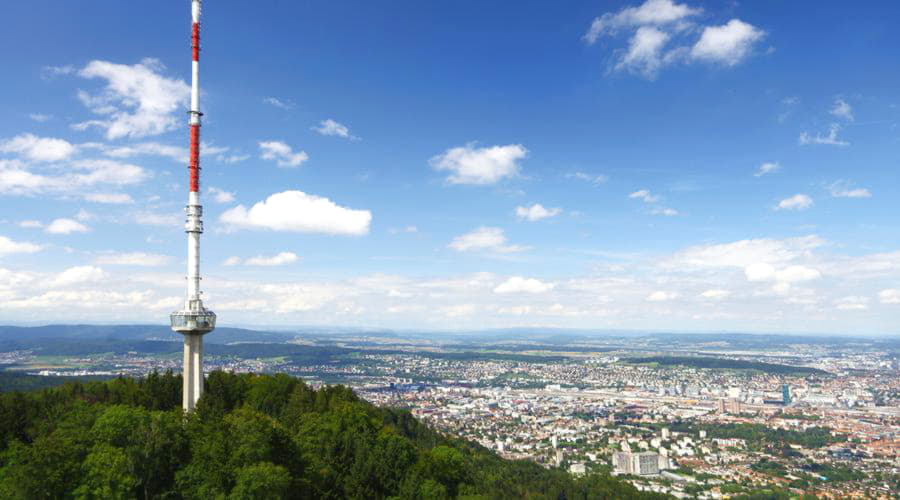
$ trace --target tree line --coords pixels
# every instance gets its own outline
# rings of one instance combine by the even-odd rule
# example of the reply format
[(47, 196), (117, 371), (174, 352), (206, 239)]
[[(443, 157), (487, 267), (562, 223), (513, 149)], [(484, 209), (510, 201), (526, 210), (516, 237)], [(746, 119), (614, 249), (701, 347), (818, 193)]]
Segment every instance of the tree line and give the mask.
[(477, 444), (443, 435), (416, 420), (408, 411), (374, 407), (343, 385), (313, 389), (301, 380), (285, 375), (234, 374), (216, 371), (209, 374), (205, 392), (194, 412), (186, 416), (181, 409), (181, 378), (179, 374), (154, 372), (141, 379), (119, 378), (108, 381), (70, 382), (62, 386), (38, 391), (0, 393), (0, 498), (158, 499), (312, 499), (469, 499), (518, 498), (551, 500), (666, 498), (658, 494), (640, 492), (630, 485), (602, 474), (575, 479), (562, 470), (549, 470), (530, 462), (504, 460)]

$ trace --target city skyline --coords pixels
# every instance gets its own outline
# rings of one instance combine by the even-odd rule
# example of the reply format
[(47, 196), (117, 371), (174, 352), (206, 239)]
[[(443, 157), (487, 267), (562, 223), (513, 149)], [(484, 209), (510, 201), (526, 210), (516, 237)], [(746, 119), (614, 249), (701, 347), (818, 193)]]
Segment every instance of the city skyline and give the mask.
[[(898, 161), (898, 68), (887, 63), (898, 36), (890, 29), (898, 14), (886, 1), (854, 6), (854, 17), (835, 5), (649, 1), (609, 4), (586, 2), (553, 10), (538, 2), (522, 2), (515, 11), (470, 2), (449, 6), (396, 3), (388, 13), (368, 4), (224, 6), (209, 10), (204, 39), (204, 301), (234, 325), (335, 325), (443, 330), (518, 327), (858, 334), (898, 334), (895, 319), (900, 309), (900, 241), (894, 217), (900, 193), (891, 167)], [(83, 6), (5, 4), (0, 11), (15, 22), (0, 35), (9, 47), (26, 37), (30, 42), (3, 56), (10, 75), (0, 84), (5, 114), (0, 120), (0, 298), (0, 317), (6, 322), (157, 322), (184, 302), (183, 198), (187, 158), (184, 136), (190, 77), (181, 4), (139, 5), (102, 1)]]

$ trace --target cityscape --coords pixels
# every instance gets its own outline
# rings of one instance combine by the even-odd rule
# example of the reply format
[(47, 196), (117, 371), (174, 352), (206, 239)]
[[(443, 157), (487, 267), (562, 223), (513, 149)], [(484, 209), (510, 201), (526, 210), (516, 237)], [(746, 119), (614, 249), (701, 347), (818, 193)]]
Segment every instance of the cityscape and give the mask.
[[(224, 332), (230, 344), (207, 344), (206, 369), (250, 373), (287, 373), (315, 386), (345, 384), (377, 406), (408, 409), (415, 417), (443, 433), (473, 441), (506, 459), (532, 461), (546, 468), (559, 468), (576, 476), (604, 472), (629, 482), (640, 490), (687, 498), (725, 498), (770, 487), (834, 498), (892, 495), (900, 480), (900, 365), (896, 340), (739, 335), (615, 334), (507, 334), (499, 341), (486, 334), (359, 332), (320, 334), (236, 330)], [(158, 327), (128, 327), (131, 340), (112, 346), (113, 353), (44, 356), (42, 346), (1, 353), (8, 373), (41, 377), (142, 377), (153, 371), (179, 370), (180, 360), (178, 340)], [(131, 350), (139, 343), (153, 343), (153, 356)], [(82, 351), (91, 349), (92, 339), (79, 341)], [(254, 343), (254, 337), (267, 339), (265, 344)]]

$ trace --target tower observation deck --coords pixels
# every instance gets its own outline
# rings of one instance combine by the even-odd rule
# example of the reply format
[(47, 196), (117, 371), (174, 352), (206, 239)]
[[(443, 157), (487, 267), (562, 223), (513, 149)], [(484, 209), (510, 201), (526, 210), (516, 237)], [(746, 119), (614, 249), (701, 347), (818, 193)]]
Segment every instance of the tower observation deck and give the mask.
[(214, 330), (216, 323), (216, 314), (203, 306), (200, 288), (200, 236), (203, 232), (202, 213), (199, 190), (200, 164), (200, 131), (202, 114), (199, 110), (199, 69), (201, 0), (191, 0), (192, 24), (191, 36), (192, 58), (192, 72), (191, 105), (189, 113), (190, 146), (189, 167), (189, 194), (188, 203), (185, 209), (186, 217), (185, 229), (188, 241), (187, 278), (187, 293), (184, 308), (171, 314), (170, 319), (172, 330), (184, 336), (183, 399), (183, 407), (185, 411), (192, 411), (203, 392), (204, 380), (202, 363), (203, 351), (203, 336)]

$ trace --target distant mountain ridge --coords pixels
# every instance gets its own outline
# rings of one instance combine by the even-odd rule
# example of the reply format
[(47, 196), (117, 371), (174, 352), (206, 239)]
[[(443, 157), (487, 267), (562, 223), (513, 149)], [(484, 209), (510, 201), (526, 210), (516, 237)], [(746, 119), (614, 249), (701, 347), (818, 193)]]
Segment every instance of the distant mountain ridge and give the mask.
[[(0, 326), (0, 343), (42, 340), (42, 339), (65, 340), (106, 340), (129, 341), (164, 340), (180, 341), (181, 336), (175, 333), (166, 325), (62, 325), (30, 326)], [(220, 327), (207, 337), (206, 342), (216, 344), (225, 344), (237, 342), (285, 342), (292, 339), (295, 335), (284, 332), (263, 331), (228, 327)]]

